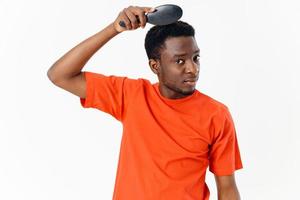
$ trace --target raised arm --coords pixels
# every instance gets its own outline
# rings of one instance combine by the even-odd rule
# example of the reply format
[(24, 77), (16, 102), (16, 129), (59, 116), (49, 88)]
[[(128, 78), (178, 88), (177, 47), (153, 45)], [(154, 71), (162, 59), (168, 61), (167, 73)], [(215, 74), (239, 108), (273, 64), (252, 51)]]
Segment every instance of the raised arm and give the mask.
[[(104, 45), (111, 39), (118, 34), (124, 31), (129, 30), (134, 30), (140, 27), (144, 27), (146, 24), (146, 20), (145, 13), (154, 11), (152, 8), (146, 7), (135, 7), (131, 6), (121, 11), (115, 21), (110, 24), (102, 30), (94, 35), (88, 38), (77, 45), (70, 50), (53, 64), (47, 71), (47, 75), (52, 82), (57, 86), (70, 92), (82, 98), (86, 98), (86, 82), (82, 69), (89, 59)], [(121, 20), (125, 22), (126, 28), (120, 26), (119, 23)]]

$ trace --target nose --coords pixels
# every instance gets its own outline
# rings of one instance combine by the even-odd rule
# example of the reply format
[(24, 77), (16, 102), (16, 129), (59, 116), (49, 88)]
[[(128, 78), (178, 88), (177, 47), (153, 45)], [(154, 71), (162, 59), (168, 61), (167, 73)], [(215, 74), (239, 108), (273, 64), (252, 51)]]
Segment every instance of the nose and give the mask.
[(191, 62), (187, 63), (187, 64), (185, 69), (186, 73), (190, 73), (195, 75), (196, 76), (198, 75), (199, 71), (199, 64), (198, 64), (194, 62)]

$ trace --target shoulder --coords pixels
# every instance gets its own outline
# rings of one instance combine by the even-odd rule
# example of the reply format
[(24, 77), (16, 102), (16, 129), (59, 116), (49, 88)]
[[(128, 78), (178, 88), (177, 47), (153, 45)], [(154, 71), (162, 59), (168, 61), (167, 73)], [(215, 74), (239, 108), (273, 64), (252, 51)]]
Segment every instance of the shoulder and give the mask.
[(202, 111), (203, 109), (214, 115), (222, 113), (224, 113), (228, 112), (229, 109), (228, 108), (224, 103), (212, 97), (197, 90), (198, 94), (198, 100), (200, 105), (199, 108), (201, 108)]
[(143, 90), (147, 90), (151, 88), (152, 87), (152, 83), (147, 79), (143, 78), (135, 78), (125, 77), (124, 82), (125, 87), (126, 87), (133, 90), (139, 91)]
[(137, 78), (127, 77), (123, 77), (124, 79), (124, 83), (125, 85), (133, 87), (137, 89), (141, 89), (142, 88), (151, 86), (151, 82), (148, 80), (144, 78)]
[(147, 85), (151, 85), (150, 81), (146, 79), (142, 78), (133, 78), (128, 76), (120, 75), (108, 75), (100, 73), (88, 71), (83, 71), (86, 81), (87, 82), (89, 86), (93, 86), (98, 89), (99, 88), (104, 88), (116, 90), (121, 91), (129, 95), (134, 93), (144, 86)]

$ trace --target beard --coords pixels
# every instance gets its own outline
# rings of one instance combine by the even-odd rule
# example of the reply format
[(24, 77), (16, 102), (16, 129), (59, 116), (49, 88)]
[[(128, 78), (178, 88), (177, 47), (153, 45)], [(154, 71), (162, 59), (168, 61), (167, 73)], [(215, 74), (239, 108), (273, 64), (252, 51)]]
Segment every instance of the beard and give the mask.
[(173, 84), (167, 82), (163, 82), (164, 86), (168, 88), (168, 89), (173, 91), (177, 93), (179, 93), (184, 96), (187, 96), (193, 94), (195, 90), (195, 88), (191, 89), (187, 89), (185, 90), (177, 86), (173, 83)]

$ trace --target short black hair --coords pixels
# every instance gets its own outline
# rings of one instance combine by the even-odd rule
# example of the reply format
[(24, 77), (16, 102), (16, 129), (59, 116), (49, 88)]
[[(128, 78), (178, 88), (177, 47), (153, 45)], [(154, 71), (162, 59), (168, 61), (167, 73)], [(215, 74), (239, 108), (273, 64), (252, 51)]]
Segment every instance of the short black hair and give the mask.
[(194, 37), (195, 33), (195, 31), (193, 27), (189, 24), (185, 22), (181, 21), (177, 21), (177, 22), (171, 24), (165, 25), (157, 25), (152, 27), (147, 33), (145, 38), (145, 42), (144, 44), (148, 58), (149, 59), (160, 59), (160, 51), (162, 47), (163, 48), (165, 40), (171, 37), (190, 36)]

